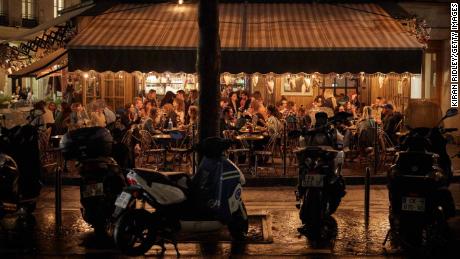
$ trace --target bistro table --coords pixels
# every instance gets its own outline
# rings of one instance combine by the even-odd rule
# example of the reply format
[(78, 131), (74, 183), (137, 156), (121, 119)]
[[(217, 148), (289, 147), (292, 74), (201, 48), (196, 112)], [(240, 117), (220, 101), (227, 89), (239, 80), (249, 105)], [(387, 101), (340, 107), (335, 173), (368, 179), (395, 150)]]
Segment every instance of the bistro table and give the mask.
[(163, 147), (164, 151), (164, 163), (163, 168), (160, 168), (160, 170), (167, 171), (170, 169), (167, 166), (167, 156), (168, 144), (171, 139), (171, 135), (167, 134), (155, 134), (157, 135), (153, 135), (152, 138), (157, 140), (160, 141)]
[(238, 140), (243, 141), (248, 141), (249, 145), (250, 154), (251, 154), (249, 158), (250, 162), (250, 166), (248, 168), (248, 172), (253, 175), (255, 174), (255, 170), (253, 170), (254, 164), (255, 166), (254, 160), (255, 162), (254, 155), (254, 147), (253, 142), (255, 141), (259, 141), (264, 139), (264, 136), (260, 134), (244, 134), (234, 137)]

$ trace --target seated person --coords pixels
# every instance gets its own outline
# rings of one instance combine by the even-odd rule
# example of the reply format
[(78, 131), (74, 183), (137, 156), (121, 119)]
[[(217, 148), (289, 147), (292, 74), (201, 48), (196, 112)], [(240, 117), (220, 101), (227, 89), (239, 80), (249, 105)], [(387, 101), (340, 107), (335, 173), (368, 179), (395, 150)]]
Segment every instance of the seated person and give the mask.
[(389, 137), (391, 140), (393, 144), (397, 144), (397, 137), (396, 133), (399, 129), (398, 128), (399, 123), (402, 119), (402, 115), (398, 112), (394, 111), (393, 105), (389, 104), (385, 104), (383, 110), (382, 114), (384, 115), (382, 122), (383, 124), (383, 128), (385, 132)]
[(220, 121), (220, 132), (222, 132), (225, 130), (234, 130), (236, 125), (237, 120), (235, 119), (233, 115), (233, 111), (231, 107), (228, 106), (223, 109)]

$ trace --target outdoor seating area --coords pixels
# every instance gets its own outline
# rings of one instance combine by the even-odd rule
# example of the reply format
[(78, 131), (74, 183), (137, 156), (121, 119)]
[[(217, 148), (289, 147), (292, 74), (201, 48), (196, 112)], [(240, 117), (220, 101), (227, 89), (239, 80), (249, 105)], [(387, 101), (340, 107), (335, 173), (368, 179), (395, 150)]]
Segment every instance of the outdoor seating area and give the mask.
[[(321, 96), (316, 97), (309, 110), (283, 98), (274, 105), (265, 103), (258, 92), (251, 94), (245, 91), (227, 93), (223, 91), (221, 105), (221, 137), (232, 140), (232, 147), (226, 151), (225, 155), (244, 171), (248, 177), (295, 177), (298, 173), (298, 164), (296, 152), (306, 146), (304, 136), (305, 132), (316, 127), (315, 114), (325, 112), (336, 128), (346, 156), (344, 170), (350, 169), (356, 174), (364, 173), (364, 168), (377, 165), (378, 173), (383, 175), (387, 165), (391, 164), (395, 155), (398, 136), (403, 136), (402, 120), (403, 116), (382, 98), (377, 98), (371, 106), (363, 106), (354, 96), (348, 100), (345, 96), (325, 98)], [(42, 160), (47, 164), (53, 164), (57, 158), (55, 151), (57, 139), (68, 131), (83, 127), (99, 126), (106, 127), (113, 133), (114, 137), (130, 148), (135, 160), (135, 166), (163, 171), (183, 171), (192, 173), (197, 166), (193, 144), (198, 142), (198, 108), (195, 104), (197, 93), (193, 91), (187, 95), (184, 91), (169, 92), (163, 98), (157, 97), (155, 90), (151, 90), (146, 96), (136, 97), (133, 104), (126, 105), (124, 109), (119, 109), (114, 112), (101, 100), (96, 100), (89, 105), (88, 109), (77, 102), (70, 104), (62, 103), (59, 109), (53, 102), (48, 103), (38, 102), (29, 113), (28, 121), (40, 127), (40, 149), (42, 153)], [(374, 152), (378, 153), (376, 164)], [(333, 103), (338, 103), (334, 110)]]

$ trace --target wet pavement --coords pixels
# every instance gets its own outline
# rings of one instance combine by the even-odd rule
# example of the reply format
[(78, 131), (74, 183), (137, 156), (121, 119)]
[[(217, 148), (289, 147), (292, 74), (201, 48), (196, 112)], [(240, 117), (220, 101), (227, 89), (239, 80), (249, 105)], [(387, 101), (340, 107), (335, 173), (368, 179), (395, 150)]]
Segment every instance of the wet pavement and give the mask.
[[(228, 243), (228, 237), (204, 238), (208, 240), (218, 240), (213, 243), (201, 243), (196, 240), (182, 240), (188, 242), (180, 242), (179, 247), (181, 254), (188, 257), (227, 257), (231, 255), (248, 256), (276, 256), (291, 257), (311, 255), (322, 256), (402, 256), (401, 251), (394, 249), (390, 242), (384, 247), (382, 243), (389, 228), (387, 192), (386, 187), (381, 185), (371, 187), (370, 219), (366, 226), (364, 218), (364, 194), (362, 186), (349, 186), (340, 206), (333, 218), (337, 225), (336, 235), (327, 243), (320, 247), (314, 247), (305, 238), (298, 235), (297, 228), (300, 224), (294, 198), (294, 187), (245, 188), (243, 197), (250, 215), (264, 215), (268, 220), (262, 227), (257, 219), (251, 221), (252, 236), (256, 239), (264, 235), (268, 237), (263, 241), (251, 240), (245, 245)], [(54, 188), (47, 187), (43, 189), (35, 214), (38, 223), (35, 231), (28, 235), (7, 237), (1, 234), (0, 241), (0, 258), (7, 258), (14, 255), (48, 257), (76, 257), (105, 255), (112, 257), (122, 257), (113, 245), (110, 239), (104, 240), (96, 240), (91, 228), (82, 220), (79, 209), (79, 188), (66, 186), (63, 190), (63, 232), (59, 235), (55, 235), (54, 198)], [(460, 184), (453, 184), (450, 188), (453, 193), (457, 209), (460, 209)], [(454, 218), (452, 228), (456, 230), (457, 239), (460, 234), (460, 219)], [(168, 244), (167, 256), (175, 257), (174, 248)], [(148, 255), (156, 255), (160, 250), (156, 247), (149, 251)]]

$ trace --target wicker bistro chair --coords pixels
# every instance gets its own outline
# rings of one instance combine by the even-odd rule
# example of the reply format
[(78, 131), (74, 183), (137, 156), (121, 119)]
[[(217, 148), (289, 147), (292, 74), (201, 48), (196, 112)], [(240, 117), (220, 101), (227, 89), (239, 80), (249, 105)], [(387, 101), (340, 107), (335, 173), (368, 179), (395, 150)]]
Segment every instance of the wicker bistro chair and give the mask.
[(279, 137), (278, 134), (275, 134), (271, 135), (269, 140), (264, 149), (265, 150), (257, 150), (254, 152), (255, 158), (255, 169), (254, 173), (257, 177), (257, 173), (259, 157), (265, 160), (265, 158), (270, 158), (271, 156), (271, 162), (274, 172), (275, 175), (276, 173), (276, 168), (274, 159), (275, 155), (275, 147)]
[[(240, 141), (238, 142), (234, 142), (239, 144), (240, 145), (235, 144), (230, 148), (226, 151), (226, 155), (238, 166), (250, 166), (249, 161), (250, 152), (249, 145), (244, 141)], [(235, 140), (236, 132), (233, 130), (224, 130), (223, 133), (223, 137), (230, 140), (234, 141)], [(240, 163), (239, 159), (242, 154), (243, 156), (244, 154), (246, 163)]]
[(167, 159), (163, 156), (165, 149), (160, 146), (152, 137), (148, 131), (144, 130), (140, 130), (139, 132), (140, 136), (140, 146), (141, 150), (139, 162), (140, 162), (140, 167), (145, 167), (143, 166), (151, 165), (149, 162), (149, 158), (152, 157), (154, 158), (154, 165), (158, 167), (162, 161), (162, 159)]
[[(177, 166), (180, 170), (184, 164), (187, 168), (187, 164), (188, 162), (191, 166), (191, 156), (190, 158), (191, 150), (191, 137), (178, 131), (169, 132), (173, 141), (170, 143), (170, 147), (168, 150), (173, 156), (174, 166)], [(185, 157), (185, 165), (183, 162)]]

